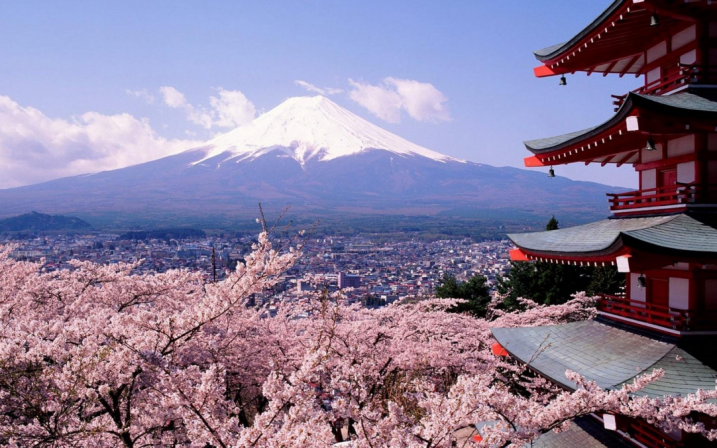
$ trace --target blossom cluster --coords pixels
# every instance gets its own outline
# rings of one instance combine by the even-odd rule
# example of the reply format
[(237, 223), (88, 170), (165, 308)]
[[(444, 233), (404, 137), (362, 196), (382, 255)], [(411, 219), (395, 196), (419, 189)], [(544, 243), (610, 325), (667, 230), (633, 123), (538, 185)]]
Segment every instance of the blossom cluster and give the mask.
[(593, 317), (590, 299), (581, 294), (565, 305), (545, 307), (525, 302), (527, 310), (519, 313), (493, 312), (491, 321), (445, 312), (455, 301), (432, 299), (414, 300), (374, 310), (341, 305), (332, 294), (320, 291), (307, 300), (281, 304), (276, 316), (249, 305), (251, 296), (270, 288), (300, 255), (300, 250), (275, 248), (267, 232), (260, 234), (251, 254), (222, 282), (206, 283), (200, 274), (182, 270), (156, 274), (133, 274), (136, 264), (99, 265), (74, 261), (73, 269), (45, 272), (41, 263), (15, 261), (9, 255), (12, 248), (0, 248), (0, 445), (19, 446), (135, 447), (140, 446), (282, 447), (329, 446), (345, 441), (355, 447), (451, 447), (457, 430), (482, 421), (497, 422), (483, 430), (481, 446), (498, 446), (531, 441), (547, 430), (564, 430), (573, 418), (595, 412), (610, 412), (641, 418), (670, 430), (677, 428), (715, 438), (717, 434), (688, 419), (692, 412), (716, 416), (717, 408), (708, 401), (717, 397), (717, 391), (702, 391), (688, 396), (651, 399), (634, 394), (663, 374), (658, 370), (617, 391), (606, 391), (568, 371), (568, 376), (580, 386), (575, 392), (560, 390), (515, 362), (493, 354), (491, 327), (554, 324)]

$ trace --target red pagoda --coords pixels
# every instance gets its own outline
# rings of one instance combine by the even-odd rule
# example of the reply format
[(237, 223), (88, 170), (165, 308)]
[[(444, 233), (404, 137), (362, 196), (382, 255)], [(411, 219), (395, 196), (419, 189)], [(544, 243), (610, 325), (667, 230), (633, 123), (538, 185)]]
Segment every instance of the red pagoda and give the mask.
[[(644, 86), (623, 95), (614, 95), (615, 114), (608, 121), (585, 130), (524, 143), (533, 155), (524, 159), (527, 167), (551, 167), (570, 163), (632, 165), (639, 175), (639, 190), (607, 195), (612, 216), (602, 221), (554, 231), (508, 235), (517, 247), (510, 255), (513, 261), (537, 261), (580, 266), (614, 266), (628, 277), (624, 296), (601, 296), (598, 306), (599, 317), (592, 321), (549, 327), (494, 329), (494, 336), (510, 355), (526, 363), (536, 372), (567, 388), (573, 387), (563, 375), (568, 368), (596, 381), (604, 388), (618, 387), (641, 373), (664, 367), (666, 375), (641, 393), (655, 395), (683, 394), (716, 387), (717, 345), (717, 0), (615, 0), (601, 15), (569, 41), (534, 52), (541, 65), (534, 70), (536, 77), (560, 76), (560, 85), (568, 83), (564, 75), (577, 73), (644, 77)], [(708, 445), (705, 439), (681, 433), (666, 434), (643, 422), (618, 417), (612, 428), (626, 446), (668, 447)], [(581, 436), (592, 441), (590, 446), (614, 446), (603, 443), (584, 431)], [(550, 346), (533, 360), (545, 339)]]

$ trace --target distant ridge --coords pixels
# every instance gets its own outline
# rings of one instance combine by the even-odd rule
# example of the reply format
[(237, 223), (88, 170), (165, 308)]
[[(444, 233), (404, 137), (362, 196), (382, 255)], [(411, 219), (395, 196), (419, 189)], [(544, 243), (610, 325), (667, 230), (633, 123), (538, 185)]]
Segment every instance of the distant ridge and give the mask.
[(33, 211), (34, 212), (0, 220), (0, 231), (39, 231), (62, 230), (78, 230), (91, 227), (91, 225), (85, 221), (75, 217), (44, 214)]

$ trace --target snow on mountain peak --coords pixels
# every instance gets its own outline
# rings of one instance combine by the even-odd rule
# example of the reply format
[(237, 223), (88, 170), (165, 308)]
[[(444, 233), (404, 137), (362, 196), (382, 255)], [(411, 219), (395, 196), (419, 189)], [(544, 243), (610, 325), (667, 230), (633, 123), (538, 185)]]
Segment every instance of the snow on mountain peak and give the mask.
[(419, 146), (380, 128), (345, 109), (323, 96), (290, 98), (271, 110), (254, 119), (251, 123), (214, 138), (202, 146), (207, 149), (206, 155), (198, 163), (217, 156), (228, 153), (227, 159), (245, 159), (257, 157), (271, 150), (282, 148), (292, 157), (302, 164), (313, 157), (323, 161), (354, 154), (370, 149), (382, 149), (401, 155), (418, 155), (442, 162), (451, 161), (462, 161)]

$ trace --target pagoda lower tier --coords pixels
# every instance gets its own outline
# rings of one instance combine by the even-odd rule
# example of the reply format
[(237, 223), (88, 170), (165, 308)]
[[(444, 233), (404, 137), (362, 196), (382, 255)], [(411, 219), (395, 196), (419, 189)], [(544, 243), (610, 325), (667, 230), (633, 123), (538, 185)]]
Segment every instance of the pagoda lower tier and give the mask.
[(701, 210), (678, 214), (643, 217), (612, 218), (584, 225), (552, 231), (507, 235), (518, 248), (510, 252), (512, 261), (533, 261), (578, 266), (616, 266), (618, 271), (626, 274), (626, 288), (623, 296), (602, 295), (598, 305), (599, 314), (612, 320), (678, 337), (696, 335), (717, 334), (717, 211)]
[[(607, 390), (614, 390), (632, 382), (638, 376), (651, 373), (655, 369), (662, 369), (665, 375), (635, 394), (648, 397), (683, 396), (702, 390), (713, 389), (717, 375), (715, 368), (717, 354), (712, 348), (717, 340), (712, 336), (689, 339), (664, 338), (657, 333), (637, 331), (633, 328), (621, 326), (603, 318), (593, 320), (540, 327), (493, 328), (493, 335), (505, 352), (541, 376), (568, 390), (577, 388), (565, 375), (568, 370), (576, 372)], [(582, 426), (573, 429), (575, 437), (579, 437), (586, 446), (620, 446), (609, 434), (618, 435), (631, 446), (656, 447), (698, 447), (715, 445), (701, 436), (679, 431), (668, 434), (643, 421), (620, 416), (610, 416), (614, 424), (610, 430), (604, 429), (610, 426), (602, 420), (600, 426), (585, 420)], [(560, 437), (549, 435), (537, 440), (539, 446), (567, 446)], [(716, 423), (706, 416), (695, 417), (710, 427)], [(605, 416), (594, 415), (601, 421)]]

